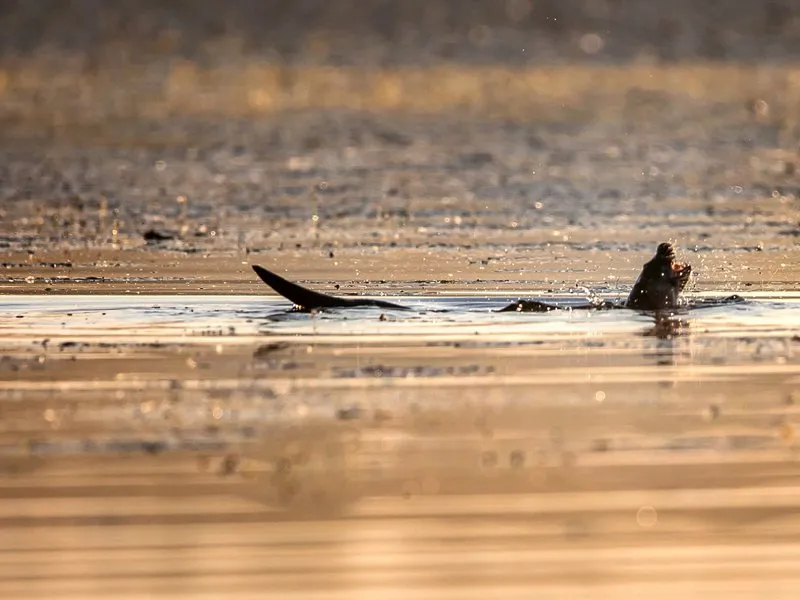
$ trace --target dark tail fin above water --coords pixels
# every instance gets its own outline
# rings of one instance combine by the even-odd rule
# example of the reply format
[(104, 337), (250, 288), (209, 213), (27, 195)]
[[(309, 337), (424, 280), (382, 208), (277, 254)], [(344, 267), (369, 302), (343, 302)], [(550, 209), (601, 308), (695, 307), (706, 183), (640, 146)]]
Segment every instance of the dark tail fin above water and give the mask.
[(260, 279), (276, 292), (290, 301), (296, 306), (305, 310), (310, 310), (322, 308), (341, 308), (367, 306), (394, 309), (407, 309), (407, 307), (379, 300), (341, 298), (313, 291), (291, 282), (276, 274), (258, 265), (251, 266)]

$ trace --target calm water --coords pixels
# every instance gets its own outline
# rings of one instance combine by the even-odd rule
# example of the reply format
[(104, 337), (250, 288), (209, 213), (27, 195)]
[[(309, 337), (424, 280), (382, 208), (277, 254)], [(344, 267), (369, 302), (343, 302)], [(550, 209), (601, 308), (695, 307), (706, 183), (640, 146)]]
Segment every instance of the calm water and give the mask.
[[(800, 408), (800, 294), (748, 294), (746, 303), (679, 312), (665, 322), (626, 310), (537, 314), (493, 313), (515, 296), (396, 297), (413, 311), (384, 311), (370, 308), (314, 314), (287, 313), (288, 303), (268, 296), (5, 296), (0, 301), (0, 593), (4, 598), (71, 597), (359, 597), (479, 598), (494, 589), (507, 597), (527, 597), (533, 585), (546, 597), (572, 597), (590, 590), (619, 598), (723, 593), (730, 598), (789, 595), (797, 585), (800, 473), (797, 467)], [(574, 295), (547, 298), (569, 304), (583, 299)]]
[[(288, 301), (272, 297), (240, 296), (154, 296), (140, 295), (0, 296), (0, 334), (5, 342), (28, 340), (40, 336), (54, 339), (81, 336), (96, 338), (113, 338), (119, 341), (149, 337), (162, 341), (195, 341), (198, 336), (222, 336), (224, 343), (251, 342), (255, 336), (312, 336), (316, 335), (369, 336), (387, 336), (387, 343), (393, 342), (391, 336), (485, 336), (514, 334), (534, 342), (537, 335), (559, 334), (589, 338), (617, 335), (646, 335), (655, 321), (652, 316), (627, 310), (598, 311), (566, 310), (543, 314), (494, 312), (520, 297), (506, 294), (459, 296), (381, 297), (410, 307), (411, 311), (396, 311), (367, 307), (343, 310), (338, 309), (309, 314), (291, 312)], [(743, 293), (746, 303), (680, 309), (669, 319), (682, 325), (677, 337), (712, 337), (729, 334), (742, 338), (763, 336), (790, 337), (800, 328), (800, 292)], [(534, 298), (567, 307), (585, 303), (587, 295), (538, 295)], [(704, 294), (691, 300), (711, 300), (728, 294)], [(607, 299), (624, 301), (622, 294), (610, 294)]]

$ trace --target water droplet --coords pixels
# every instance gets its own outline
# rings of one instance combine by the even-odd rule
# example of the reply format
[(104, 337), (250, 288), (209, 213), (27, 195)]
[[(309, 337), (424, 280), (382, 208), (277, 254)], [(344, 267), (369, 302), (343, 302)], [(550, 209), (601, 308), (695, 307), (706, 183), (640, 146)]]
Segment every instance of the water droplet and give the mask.
[(637, 512), (636, 517), (637, 524), (641, 527), (646, 528), (652, 528), (657, 524), (658, 516), (656, 509), (651, 506), (641, 506)]

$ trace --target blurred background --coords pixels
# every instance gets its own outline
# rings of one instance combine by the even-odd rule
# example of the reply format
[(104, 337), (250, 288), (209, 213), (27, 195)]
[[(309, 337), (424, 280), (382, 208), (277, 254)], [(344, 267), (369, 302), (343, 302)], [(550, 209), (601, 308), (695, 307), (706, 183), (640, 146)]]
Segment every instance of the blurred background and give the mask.
[[(602, 99), (632, 90), (687, 94), (709, 101), (729, 99), (737, 91), (746, 95), (777, 85), (777, 94), (800, 84), (768, 69), (787, 67), (800, 56), (800, 2), (789, 0), (755, 2), (736, 0), (697, 3), (690, 0), (409, 0), (404, 2), (339, 0), (196, 2), (78, 0), (73, 2), (5, 0), (0, 6), (0, 115), (4, 120), (29, 117), (95, 121), (104, 117), (159, 116), (175, 112), (247, 114), (318, 107), (380, 108), (421, 110), (466, 109), (508, 116), (530, 116), (534, 106), (551, 101), (587, 110), (586, 100), (592, 93)], [(743, 66), (761, 65), (768, 71), (756, 78), (751, 71), (709, 75), (709, 69), (722, 63)], [(639, 66), (624, 77), (610, 67)], [(651, 70), (656, 67), (672, 67), (661, 76)], [(675, 72), (677, 65), (697, 67)]]
[[(731, 197), (794, 197), (800, 103), (800, 1), (579, 0), (338, 0), (194, 2), (4, 1), (0, 5), (0, 144), (6, 157), (0, 199), (18, 200), (5, 212), (7, 229), (65, 246), (97, 241), (130, 250), (143, 246), (142, 234), (159, 226), (197, 234), (192, 245), (228, 252), (282, 247), (279, 242), (305, 243), (310, 233), (319, 244), (344, 243), (341, 226), (326, 238), (325, 227), (361, 216), (362, 222), (345, 226), (357, 246), (372, 234), (385, 215), (397, 217), (372, 241), (382, 246), (397, 241), (397, 224), (448, 235), (455, 223), (491, 226), (495, 232), (569, 230), (575, 239), (596, 240), (597, 230), (621, 215), (654, 213), (640, 198), (657, 200), (651, 234), (636, 251), (661, 240), (656, 232), (676, 209), (663, 198), (689, 197), (700, 214), (713, 210), (707, 203)], [(732, 242), (730, 230), (675, 231), (669, 233), (692, 244), (702, 240), (721, 249)], [(638, 224), (614, 237), (635, 244), (642, 238)], [(775, 228), (776, 235), (797, 229), (786, 212)], [(265, 239), (265, 222), (281, 229), (282, 239)], [(411, 245), (429, 238), (407, 229), (403, 235)], [(219, 266), (229, 274), (239, 262)], [(117, 219), (101, 217), (110, 209)]]
[(112, 4), (98, 0), (78, 0), (67, 3), (51, 0), (32, 2), (4, 0), (0, 22), (1, 48), (6, 59), (55, 53), (85, 59), (87, 72), (101, 64), (157, 62), (167, 57), (188, 59), (204, 66), (228, 64), (245, 57), (277, 64), (387, 67), (444, 63), (538, 65), (572, 62), (625, 63), (635, 61), (728, 60), (788, 62), (797, 58), (800, 51), (799, 3), (792, 0), (694, 2), (685, 0), (639, 2), (632, 0), (409, 0), (400, 3), (383, 0), (274, 0), (266, 3), (255, 0), (178, 2), (121, 0)]

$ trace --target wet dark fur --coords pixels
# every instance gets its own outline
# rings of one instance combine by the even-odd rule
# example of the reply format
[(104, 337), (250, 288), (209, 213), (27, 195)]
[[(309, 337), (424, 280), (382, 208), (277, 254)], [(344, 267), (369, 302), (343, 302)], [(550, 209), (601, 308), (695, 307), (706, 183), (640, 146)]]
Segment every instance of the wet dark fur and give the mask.
[(253, 269), (262, 280), (275, 291), (292, 302), (297, 310), (310, 310), (322, 308), (338, 308), (367, 306), (402, 310), (408, 308), (392, 303), (378, 300), (354, 298), (354, 299), (336, 297), (313, 291), (291, 282), (257, 265), (252, 265)]
[[(607, 301), (599, 301), (571, 307), (571, 309), (612, 309), (625, 308), (644, 311), (659, 311), (675, 309), (679, 304), (679, 297), (690, 277), (692, 270), (691, 266), (676, 263), (674, 248), (670, 243), (660, 243), (657, 249), (655, 256), (645, 264), (625, 303), (619, 304)], [(545, 312), (562, 308), (558, 306), (530, 300), (519, 300), (499, 310), (502, 312)]]
[(663, 243), (658, 246), (655, 256), (645, 264), (625, 304), (627, 308), (638, 310), (663, 310), (678, 307), (679, 297), (690, 277), (692, 270), (691, 266), (676, 263), (674, 250), (671, 244)]
[[(655, 256), (645, 264), (625, 303), (621, 305), (606, 301), (599, 301), (588, 304), (570, 307), (574, 309), (601, 309), (624, 308), (645, 311), (658, 311), (678, 308), (679, 297), (690, 277), (692, 270), (691, 266), (676, 263), (674, 249), (670, 243), (663, 243), (658, 246)], [(275, 291), (292, 302), (296, 310), (310, 310), (326, 308), (374, 307), (405, 310), (407, 307), (380, 300), (353, 298), (341, 298), (313, 291), (291, 282), (257, 265), (253, 265), (253, 269), (260, 278)], [(499, 312), (547, 312), (560, 309), (564, 307), (533, 300), (520, 300), (502, 308)]]

